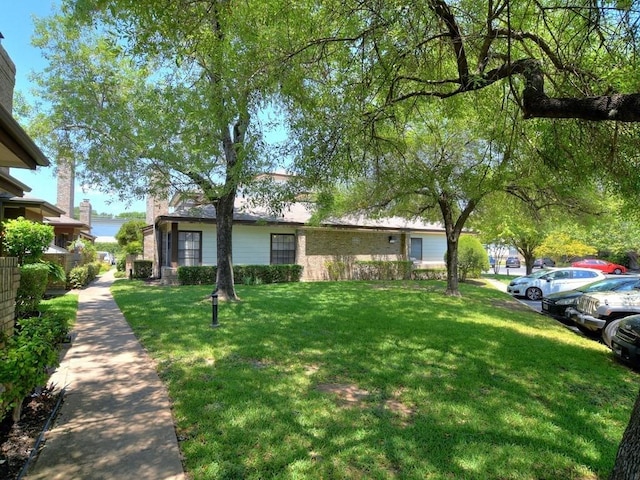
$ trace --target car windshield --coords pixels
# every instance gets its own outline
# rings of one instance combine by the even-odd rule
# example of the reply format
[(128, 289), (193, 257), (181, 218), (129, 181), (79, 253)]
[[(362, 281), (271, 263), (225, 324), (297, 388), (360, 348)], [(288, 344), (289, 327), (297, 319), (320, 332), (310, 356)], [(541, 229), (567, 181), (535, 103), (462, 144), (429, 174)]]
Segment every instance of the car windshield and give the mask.
[(614, 279), (609, 279), (600, 281), (586, 286), (581, 290), (585, 292), (604, 291), (621, 289), (625, 284), (630, 286), (638, 282), (638, 279), (629, 278), (624, 280)]
[(543, 269), (538, 271), (537, 271), (523, 277), (521, 278), (534, 279), (540, 278), (554, 271), (556, 270), (547, 269)]

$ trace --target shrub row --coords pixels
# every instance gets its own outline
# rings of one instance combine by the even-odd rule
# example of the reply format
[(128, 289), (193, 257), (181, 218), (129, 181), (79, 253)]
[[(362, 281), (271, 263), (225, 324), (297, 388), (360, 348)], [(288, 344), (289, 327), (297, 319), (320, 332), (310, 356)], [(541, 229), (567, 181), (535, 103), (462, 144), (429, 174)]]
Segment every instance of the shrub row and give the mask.
[(13, 336), (4, 340), (5, 346), (0, 352), (0, 418), (4, 417), (7, 412), (13, 409), (13, 421), (19, 421), (22, 401), (35, 387), (44, 385), (48, 377), (48, 368), (57, 366), (59, 359), (59, 349), (58, 344), (63, 341), (68, 332), (69, 326), (66, 319), (58, 315), (52, 314), (46, 314), (41, 317), (22, 318), (16, 324), (17, 333)]
[[(233, 267), (234, 277), (234, 283), (241, 284), (248, 284), (296, 282), (300, 280), (302, 273), (302, 266), (298, 265), (236, 265)], [(217, 267), (213, 266), (180, 266), (177, 271), (179, 283), (185, 285), (216, 284), (216, 277)]]
[(398, 280), (411, 278), (411, 273), (413, 265), (411, 261), (356, 261), (354, 267), (354, 279), (361, 280)]
[(147, 279), (151, 277), (153, 272), (153, 262), (150, 260), (135, 260), (133, 263), (133, 277), (139, 279)]
[(100, 272), (101, 262), (93, 262), (78, 267), (74, 267), (67, 275), (67, 282), (69, 287), (74, 289), (83, 288), (96, 278)]
[(431, 268), (427, 269), (414, 269), (412, 272), (412, 279), (417, 280), (446, 280), (447, 274), (446, 268)]

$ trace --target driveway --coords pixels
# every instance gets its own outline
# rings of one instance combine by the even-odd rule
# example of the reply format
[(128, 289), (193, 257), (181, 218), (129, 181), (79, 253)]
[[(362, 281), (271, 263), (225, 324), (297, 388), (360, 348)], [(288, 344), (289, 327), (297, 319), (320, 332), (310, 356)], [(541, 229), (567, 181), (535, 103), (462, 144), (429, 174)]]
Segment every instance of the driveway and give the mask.
[[(540, 300), (536, 301), (526, 300), (528, 299), (512, 296), (512, 298), (519, 302), (528, 307), (532, 310), (543, 315), (541, 308), (542, 304)], [(506, 293), (506, 285), (498, 280), (490, 280), (490, 283), (495, 287)], [(578, 334), (583, 335), (577, 328), (575, 325), (564, 323), (558, 320), (556, 321), (572, 331)], [(513, 273), (514, 270), (522, 270), (521, 276), (525, 274), (524, 268), (519, 269), (510, 269), (510, 274), (514, 275), (519, 273)], [(506, 273), (503, 268), (499, 273)], [(554, 318), (549, 316), (548, 318), (552, 319)]]

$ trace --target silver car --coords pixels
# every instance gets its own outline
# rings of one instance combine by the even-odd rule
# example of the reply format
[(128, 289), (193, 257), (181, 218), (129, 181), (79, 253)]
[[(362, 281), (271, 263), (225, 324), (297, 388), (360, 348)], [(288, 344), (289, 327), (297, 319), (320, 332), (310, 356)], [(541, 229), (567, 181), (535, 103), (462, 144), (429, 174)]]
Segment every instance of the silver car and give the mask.
[(507, 293), (519, 297), (524, 297), (530, 300), (541, 300), (543, 296), (553, 293), (571, 290), (595, 281), (607, 278), (602, 272), (596, 270), (576, 267), (567, 267), (563, 268), (543, 269), (525, 276), (519, 277), (511, 281), (507, 289)]

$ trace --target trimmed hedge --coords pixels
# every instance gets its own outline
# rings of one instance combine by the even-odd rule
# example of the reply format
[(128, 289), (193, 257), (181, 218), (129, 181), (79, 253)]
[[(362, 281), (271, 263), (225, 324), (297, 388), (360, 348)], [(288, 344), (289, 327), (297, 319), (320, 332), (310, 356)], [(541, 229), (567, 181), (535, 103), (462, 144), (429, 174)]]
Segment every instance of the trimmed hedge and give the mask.
[(142, 279), (147, 279), (151, 277), (153, 272), (153, 262), (150, 260), (134, 260), (133, 265), (133, 278)]
[[(233, 267), (234, 277), (234, 283), (239, 284), (248, 284), (298, 282), (302, 275), (302, 266), (298, 265), (237, 265)], [(182, 266), (177, 269), (178, 280), (181, 285), (191, 285), (212, 284), (216, 284), (216, 277), (217, 267), (213, 266)]]
[(446, 268), (430, 268), (428, 269), (414, 269), (412, 272), (412, 279), (417, 280), (446, 280), (447, 276), (447, 272)]
[(353, 273), (354, 279), (363, 280), (398, 280), (411, 278), (411, 274), (413, 265), (411, 261), (357, 261), (354, 265), (354, 269)]
[(182, 285), (191, 285), (212, 284), (216, 284), (216, 276), (217, 268), (214, 266), (180, 266), (177, 270), (178, 281)]
[(16, 317), (20, 317), (31, 312), (37, 311), (40, 303), (45, 293), (49, 278), (49, 266), (44, 263), (35, 263), (33, 264), (27, 264), (20, 267), (20, 283), (17, 291), (15, 312)]

